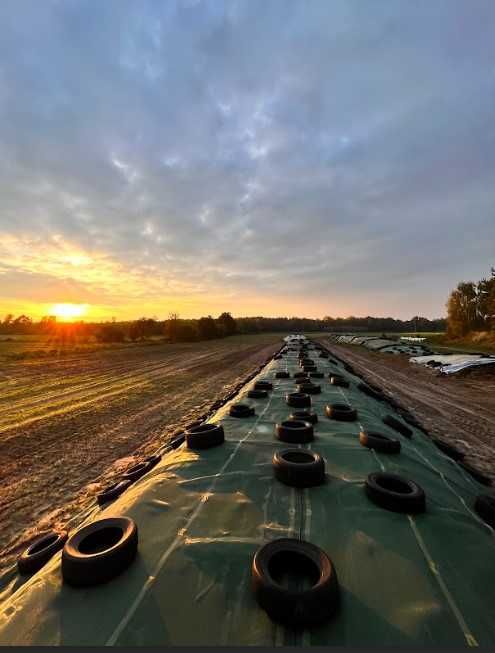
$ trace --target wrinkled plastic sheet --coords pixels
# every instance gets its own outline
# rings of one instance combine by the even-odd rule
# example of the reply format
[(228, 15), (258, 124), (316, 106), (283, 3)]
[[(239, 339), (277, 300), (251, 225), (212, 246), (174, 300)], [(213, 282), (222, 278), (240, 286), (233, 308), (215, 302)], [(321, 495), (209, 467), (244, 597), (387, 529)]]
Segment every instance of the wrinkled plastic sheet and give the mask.
[(432, 362), (441, 363), (436, 367), (442, 374), (452, 374), (469, 368), (495, 364), (495, 357), (491, 356), (461, 354), (455, 355), (440, 355), (418, 356), (411, 358), (410, 361), (414, 363), (429, 366)]
[[(239, 420), (228, 416), (229, 404), (221, 408), (212, 420), (224, 424), (226, 444), (197, 453), (183, 446), (167, 454), (157, 466), (105, 509), (97, 508), (88, 520), (115, 515), (131, 516), (139, 527), (139, 554), (128, 570), (107, 584), (84, 589), (70, 587), (61, 582), (60, 553), (0, 605), (0, 643), (23, 645), (86, 645), (151, 646), (184, 645), (346, 645), (490, 646), (495, 643), (493, 604), (495, 597), (495, 533), (478, 518), (472, 507), (475, 497), (485, 489), (442, 453), (416, 428), (412, 440), (404, 439), (382, 423), (382, 416), (394, 410), (357, 390), (359, 378), (312, 352), (320, 370), (338, 372), (351, 382), (349, 390), (332, 386), (327, 378), (314, 380), (322, 385), (322, 395), (313, 395), (313, 408), (319, 415), (314, 442), (306, 446), (324, 455), (327, 477), (325, 485), (308, 489), (293, 489), (274, 480), (271, 462), (275, 449), (289, 447), (274, 438), (274, 424), (289, 415), (284, 393), (294, 390), (294, 380), (275, 380), (276, 370), (298, 371), (296, 354), (269, 364), (235, 401), (245, 401), (256, 407), (256, 417)], [(290, 536), (310, 541), (324, 549), (334, 562), (341, 589), (341, 607), (329, 623), (311, 630), (296, 630), (273, 623), (253, 598), (250, 581), (252, 557), (259, 546), (271, 539)], [(383, 510), (368, 500), (362, 484), (369, 473), (382, 470), (403, 474), (421, 484), (427, 495), (427, 512), (415, 517)], [(397, 457), (374, 453), (360, 445), (358, 434), (361, 427), (399, 437), (403, 449)], [(333, 401), (348, 401), (359, 410), (357, 423), (327, 420), (324, 406)], [(275, 386), (267, 401), (246, 399), (247, 389), (258, 379), (271, 380)]]
[(335, 338), (339, 342), (345, 344), (361, 345), (368, 349), (385, 353), (399, 354), (420, 355), (426, 351), (425, 347), (421, 345), (408, 344), (405, 342), (398, 342), (394, 340), (382, 338), (374, 336), (365, 336), (346, 335)]

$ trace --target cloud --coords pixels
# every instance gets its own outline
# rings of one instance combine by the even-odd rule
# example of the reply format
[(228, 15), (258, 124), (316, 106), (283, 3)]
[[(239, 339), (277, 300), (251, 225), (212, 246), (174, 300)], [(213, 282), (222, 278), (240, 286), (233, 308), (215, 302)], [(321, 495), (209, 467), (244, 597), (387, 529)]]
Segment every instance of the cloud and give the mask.
[[(232, 309), (235, 313), (339, 314), (441, 315), (449, 290), (462, 278), (479, 278), (493, 265), (495, 146), (492, 125), (495, 45), (491, 32), (495, 11), (492, 1), (447, 0), (430, 3), (297, 2), (292, 0), (208, 2), (53, 1), (42, 5), (34, 0), (23, 3), (0, 3), (2, 66), (0, 70), (0, 174), (2, 189), (0, 231), (0, 299), (6, 307), (12, 297), (64, 301), (63, 294), (111, 307), (114, 315), (132, 316), (143, 306), (159, 306), (161, 314), (176, 309), (191, 315)], [(59, 244), (88, 265), (62, 260)]]

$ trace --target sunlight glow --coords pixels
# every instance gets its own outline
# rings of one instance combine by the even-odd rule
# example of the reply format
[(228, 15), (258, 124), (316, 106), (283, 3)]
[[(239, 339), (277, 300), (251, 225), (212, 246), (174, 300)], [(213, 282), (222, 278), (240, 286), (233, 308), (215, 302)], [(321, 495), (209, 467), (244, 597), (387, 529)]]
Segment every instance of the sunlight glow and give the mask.
[(87, 311), (88, 305), (86, 304), (58, 303), (53, 305), (51, 313), (63, 321), (71, 321), (75, 319), (83, 316)]

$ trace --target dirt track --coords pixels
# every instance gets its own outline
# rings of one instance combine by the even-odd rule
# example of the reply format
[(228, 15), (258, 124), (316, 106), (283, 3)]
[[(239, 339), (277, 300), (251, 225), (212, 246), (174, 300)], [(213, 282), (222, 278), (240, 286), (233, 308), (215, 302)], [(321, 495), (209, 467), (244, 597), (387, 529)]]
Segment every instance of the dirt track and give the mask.
[(413, 414), (427, 429), (434, 436), (454, 444), (466, 454), (466, 460), (488, 474), (495, 481), (495, 372), (486, 370), (473, 371), (466, 374), (455, 374), (451, 376), (441, 376), (434, 370), (409, 363), (408, 357), (372, 352), (362, 347), (336, 344), (324, 338), (320, 341), (342, 359), (348, 362), (366, 379), (385, 390)]
[(121, 350), (101, 351), (55, 359), (17, 361), (2, 365), (0, 373), (0, 467), (2, 474), (0, 493), (0, 511), (2, 518), (0, 541), (0, 568), (9, 564), (38, 530), (60, 525), (103, 486), (143, 454), (151, 453), (180, 427), (190, 422), (215, 400), (223, 396), (236, 381), (250, 372), (281, 345), (281, 337), (267, 335), (232, 338), (195, 344), (138, 346)]

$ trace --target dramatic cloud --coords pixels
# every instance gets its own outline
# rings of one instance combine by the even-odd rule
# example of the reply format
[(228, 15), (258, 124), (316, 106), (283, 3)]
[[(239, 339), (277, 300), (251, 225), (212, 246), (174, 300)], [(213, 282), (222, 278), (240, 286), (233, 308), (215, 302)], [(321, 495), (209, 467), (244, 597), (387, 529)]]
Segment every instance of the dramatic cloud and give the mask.
[(383, 1), (199, 0), (182, 1), (70, 0), (0, 2), (0, 309), (6, 312), (23, 304), (33, 313), (54, 302), (89, 302), (96, 314), (135, 317), (143, 313), (165, 316), (171, 309), (188, 316), (231, 310), (236, 314), (341, 315), (387, 314), (401, 317), (442, 315), (448, 291), (461, 279), (480, 278), (494, 262), (495, 134), (492, 122), (495, 97), (495, 4), (490, 0)]

